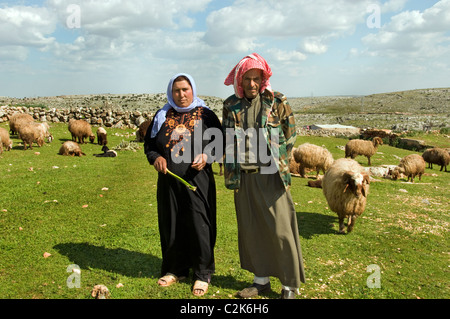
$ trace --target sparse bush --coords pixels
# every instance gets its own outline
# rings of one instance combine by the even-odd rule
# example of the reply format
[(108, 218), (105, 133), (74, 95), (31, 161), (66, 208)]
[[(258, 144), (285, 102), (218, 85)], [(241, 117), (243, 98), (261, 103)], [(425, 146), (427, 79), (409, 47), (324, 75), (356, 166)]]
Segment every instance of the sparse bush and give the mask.
[(138, 143), (132, 141), (128, 141), (122, 140), (121, 143), (114, 147), (113, 150), (127, 150), (136, 151), (142, 148), (141, 147)]
[(445, 128), (441, 128), (439, 131), (440, 134), (450, 134), (450, 127), (443, 127)]

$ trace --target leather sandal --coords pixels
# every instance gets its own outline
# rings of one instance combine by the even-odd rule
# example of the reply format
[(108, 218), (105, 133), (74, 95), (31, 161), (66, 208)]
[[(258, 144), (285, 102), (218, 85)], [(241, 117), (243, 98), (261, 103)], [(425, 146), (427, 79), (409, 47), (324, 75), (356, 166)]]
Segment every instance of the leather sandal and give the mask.
[(159, 286), (166, 287), (170, 286), (173, 284), (178, 282), (179, 280), (180, 279), (176, 276), (172, 274), (169, 273), (164, 276), (160, 278), (159, 277), (158, 284)]
[(196, 280), (194, 284), (192, 292), (194, 296), (200, 297), (205, 295), (207, 293), (209, 285), (207, 282)]

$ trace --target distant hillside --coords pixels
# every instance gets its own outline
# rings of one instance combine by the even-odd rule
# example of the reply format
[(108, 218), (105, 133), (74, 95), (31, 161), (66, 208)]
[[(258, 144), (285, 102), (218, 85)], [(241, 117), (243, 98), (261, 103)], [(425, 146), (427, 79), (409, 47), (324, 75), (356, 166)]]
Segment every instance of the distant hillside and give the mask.
[(290, 103), (295, 111), (302, 113), (327, 113), (340, 114), (349, 112), (362, 113), (396, 113), (394, 112), (417, 114), (450, 114), (450, 88), (437, 88), (435, 89), (423, 89), (386, 93), (375, 94), (364, 96), (348, 96), (312, 97), (296, 98), (290, 99)]
[[(121, 109), (131, 111), (137, 110), (155, 112), (167, 102), (165, 93), (159, 93), (157, 94), (103, 94), (81, 95), (65, 95), (49, 97), (23, 98), (22, 99), (5, 97), (0, 97), (0, 107), (5, 105), (12, 106), (43, 107), (49, 109), (55, 108), (58, 109), (85, 108)], [(223, 100), (217, 97), (201, 96), (212, 109), (221, 109)]]
[(316, 124), (335, 124), (350, 125), (365, 128), (381, 128), (399, 131), (408, 130), (432, 130), (450, 126), (450, 88), (442, 88), (438, 89), (425, 89), (367, 95), (369, 96), (342, 96), (291, 98), (289, 101), (296, 115), (296, 123), (301, 126)]
[[(288, 100), (296, 116), (296, 123), (300, 126), (315, 124), (337, 124), (357, 126), (363, 128), (373, 127), (400, 130), (415, 129), (413, 130), (433, 129), (450, 126), (450, 88), (436, 88), (376, 94), (362, 96), (295, 97)], [(166, 103), (166, 96), (163, 92), (156, 94), (105, 94), (83, 95), (69, 95), (50, 97), (25, 98), (21, 99), (5, 97), (0, 97), (0, 107), (12, 106), (39, 107), (50, 109), (71, 109), (75, 108), (92, 109), (107, 109), (131, 111), (155, 112)], [(200, 96), (215, 113), (221, 117), (223, 99), (212, 96)]]

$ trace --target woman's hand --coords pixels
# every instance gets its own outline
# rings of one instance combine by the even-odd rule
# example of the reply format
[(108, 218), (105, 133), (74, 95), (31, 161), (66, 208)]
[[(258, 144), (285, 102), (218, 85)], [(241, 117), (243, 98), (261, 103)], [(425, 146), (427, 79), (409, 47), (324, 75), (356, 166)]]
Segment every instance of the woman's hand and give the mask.
[(167, 164), (167, 162), (165, 158), (161, 156), (159, 156), (155, 161), (153, 165), (157, 171), (161, 173), (166, 174)]
[(199, 171), (203, 169), (205, 166), (207, 162), (207, 155), (205, 154), (198, 154), (194, 159), (192, 166), (195, 169)]

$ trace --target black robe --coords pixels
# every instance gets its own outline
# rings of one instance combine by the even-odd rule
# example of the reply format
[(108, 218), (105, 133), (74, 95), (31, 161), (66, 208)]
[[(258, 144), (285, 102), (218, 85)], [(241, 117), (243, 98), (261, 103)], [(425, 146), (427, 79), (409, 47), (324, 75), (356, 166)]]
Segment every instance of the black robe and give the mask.
[(191, 167), (195, 155), (204, 151), (204, 148), (212, 141), (202, 139), (204, 130), (214, 127), (221, 131), (221, 124), (214, 112), (206, 108), (198, 107), (186, 113), (178, 113), (172, 108), (167, 112), (166, 120), (155, 137), (151, 139), (153, 121), (148, 129), (145, 139), (144, 150), (150, 164), (153, 165), (157, 157), (162, 156), (166, 159), (168, 169), (184, 179), (192, 185), (196, 186), (197, 190), (193, 191), (169, 174), (158, 173), (157, 193), (158, 211), (158, 219), (162, 253), (161, 276), (170, 273), (180, 276), (188, 276), (190, 267), (192, 268), (195, 280), (209, 281), (211, 274), (215, 271), (214, 254), (214, 249), (216, 238), (216, 190), (214, 177), (211, 164), (207, 164), (200, 172)]

